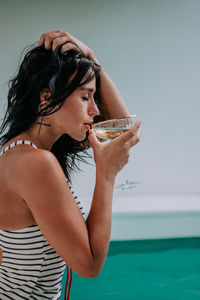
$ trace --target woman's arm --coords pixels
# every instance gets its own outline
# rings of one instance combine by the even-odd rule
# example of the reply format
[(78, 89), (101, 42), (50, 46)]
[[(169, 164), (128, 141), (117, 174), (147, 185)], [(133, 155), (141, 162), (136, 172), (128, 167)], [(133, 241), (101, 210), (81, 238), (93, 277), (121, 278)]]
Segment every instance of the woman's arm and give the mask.
[[(125, 117), (130, 115), (123, 99), (116, 86), (108, 75), (104, 70), (103, 67), (100, 72), (100, 83), (101, 81), (100, 88), (100, 92), (102, 104), (102, 108), (103, 114), (104, 119), (108, 119)], [(90, 58), (98, 64), (100, 64), (99, 63), (94, 54), (90, 49), (90, 51), (88, 57)]]
[[(107, 119), (118, 118), (129, 116), (129, 113), (126, 106), (124, 101), (117, 88), (106, 72), (105, 72), (103, 68), (100, 72), (100, 82), (101, 80), (100, 89), (100, 93), (102, 105), (102, 109), (103, 119)], [(54, 31), (45, 33), (40, 37), (39, 45), (44, 44), (45, 48), (55, 50), (58, 45), (63, 45), (61, 49), (63, 53), (71, 49), (78, 49), (82, 51), (87, 57), (91, 59), (97, 64), (99, 63), (93, 51), (83, 43), (68, 33), (63, 31), (57, 30), (59, 31)]]
[(100, 92), (102, 104), (103, 118), (104, 116), (105, 120), (109, 119), (125, 117), (130, 115), (128, 111), (124, 101), (117, 88), (113, 82), (104, 70), (102, 69), (100, 72), (100, 78), (101, 82), (100, 87)]

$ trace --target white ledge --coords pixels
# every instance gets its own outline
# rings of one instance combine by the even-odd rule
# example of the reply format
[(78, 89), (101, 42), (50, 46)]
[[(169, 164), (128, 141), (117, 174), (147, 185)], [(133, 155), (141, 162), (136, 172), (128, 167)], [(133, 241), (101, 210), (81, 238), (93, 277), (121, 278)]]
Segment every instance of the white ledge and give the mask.
[[(112, 225), (111, 240), (135, 240), (152, 239), (175, 238), (200, 237), (200, 197), (191, 195), (192, 196), (127, 196), (126, 193), (119, 195), (115, 195), (113, 201), (113, 220)], [(83, 203), (86, 204), (86, 211), (89, 211), (90, 204), (86, 198)]]

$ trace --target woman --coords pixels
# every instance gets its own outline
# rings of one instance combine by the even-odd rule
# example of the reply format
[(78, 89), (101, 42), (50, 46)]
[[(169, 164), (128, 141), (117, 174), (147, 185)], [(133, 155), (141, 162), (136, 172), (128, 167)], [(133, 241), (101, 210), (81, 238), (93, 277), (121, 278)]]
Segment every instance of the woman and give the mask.
[[(108, 251), (111, 227), (112, 203), (113, 188), (117, 174), (128, 161), (129, 151), (139, 140), (140, 134), (140, 121), (136, 122), (128, 132), (108, 143), (101, 143), (90, 128), (93, 121), (99, 114), (102, 119), (116, 118), (130, 115), (120, 95), (115, 86), (99, 64), (94, 54), (89, 48), (66, 32), (60, 31), (55, 31), (42, 34), (38, 46), (28, 52), (25, 57), (16, 76), (10, 83), (10, 88), (8, 96), (8, 107), (1, 131), (1, 142), (2, 146), (0, 158), (0, 188), (1, 192), (0, 207), (0, 299), (60, 299), (61, 281), (65, 264), (82, 276), (90, 278), (98, 275), (102, 268)], [(96, 168), (96, 180), (91, 208), (86, 221), (72, 195), (69, 184), (71, 172), (74, 168), (79, 151), (86, 149), (90, 144), (93, 149)], [(3, 134), (6, 127), (8, 131)]]

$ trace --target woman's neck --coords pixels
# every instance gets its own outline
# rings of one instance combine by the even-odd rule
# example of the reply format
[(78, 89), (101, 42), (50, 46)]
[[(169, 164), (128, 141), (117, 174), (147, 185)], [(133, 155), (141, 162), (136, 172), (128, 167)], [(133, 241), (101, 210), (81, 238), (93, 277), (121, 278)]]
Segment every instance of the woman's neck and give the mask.
[(19, 137), (25, 139), (31, 140), (37, 147), (43, 149), (47, 150), (51, 151), (50, 150), (55, 142), (57, 141), (62, 134), (58, 132), (57, 133), (55, 129), (52, 125), (51, 122), (46, 122), (44, 123), (49, 125), (42, 125), (42, 123), (39, 117), (39, 122), (38, 120), (34, 123), (32, 127), (25, 131), (17, 137)]

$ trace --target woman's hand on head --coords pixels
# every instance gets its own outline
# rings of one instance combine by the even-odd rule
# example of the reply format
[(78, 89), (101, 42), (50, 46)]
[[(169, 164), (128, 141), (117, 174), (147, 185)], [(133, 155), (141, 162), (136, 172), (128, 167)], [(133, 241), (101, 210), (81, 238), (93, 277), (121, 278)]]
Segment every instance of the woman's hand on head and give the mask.
[(59, 30), (48, 32), (42, 34), (38, 43), (39, 46), (44, 45), (44, 47), (48, 50), (52, 49), (53, 52), (58, 46), (62, 45), (61, 49), (61, 53), (64, 53), (70, 50), (77, 50), (83, 52), (85, 56), (93, 60), (97, 63), (99, 62), (96, 59), (92, 50), (82, 42), (74, 37), (68, 33), (64, 31)]
[(103, 143), (99, 142), (93, 131), (91, 129), (89, 136), (89, 140), (94, 152), (94, 158), (95, 160), (97, 173), (98, 173), (102, 176), (109, 177), (115, 177), (120, 170), (127, 164), (130, 154), (130, 149), (139, 142), (140, 138), (140, 129), (141, 121), (136, 121), (132, 128), (122, 135), (116, 138), (108, 143)]

